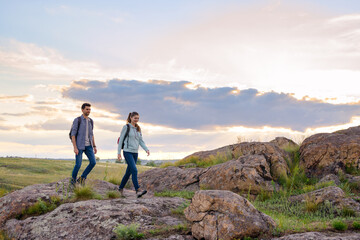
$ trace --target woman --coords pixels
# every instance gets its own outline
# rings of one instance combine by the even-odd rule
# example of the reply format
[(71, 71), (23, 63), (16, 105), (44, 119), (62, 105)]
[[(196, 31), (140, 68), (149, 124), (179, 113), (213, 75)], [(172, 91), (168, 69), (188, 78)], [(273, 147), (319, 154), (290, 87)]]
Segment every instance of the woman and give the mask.
[[(137, 172), (136, 163), (138, 158), (138, 154), (139, 144), (145, 151), (149, 157), (150, 153), (143, 140), (140, 126), (137, 124), (139, 120), (139, 115), (137, 112), (133, 112), (129, 114), (127, 120), (127, 124), (123, 127), (121, 132), (118, 144), (118, 158), (119, 162), (122, 159), (121, 154), (121, 150), (123, 145), (123, 152), (125, 160), (127, 164), (126, 172), (120, 184), (119, 189), (121, 196), (124, 197), (123, 190), (131, 174), (132, 176), (132, 181), (135, 188), (137, 197), (139, 198), (148, 192), (144, 189), (140, 189), (138, 182), (137, 176)], [(129, 128), (128, 135), (127, 133), (128, 127)]]

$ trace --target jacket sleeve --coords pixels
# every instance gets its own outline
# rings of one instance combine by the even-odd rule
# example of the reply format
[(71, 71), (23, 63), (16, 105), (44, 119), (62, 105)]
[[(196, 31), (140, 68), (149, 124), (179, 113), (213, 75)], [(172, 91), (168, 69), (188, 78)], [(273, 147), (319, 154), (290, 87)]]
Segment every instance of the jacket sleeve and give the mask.
[(143, 142), (142, 133), (140, 133), (140, 138), (139, 143), (142, 148), (146, 151), (148, 151), (147, 145), (146, 147), (144, 140)]
[(78, 130), (78, 124), (79, 126), (78, 122), (78, 118), (75, 118), (73, 122), (71, 132), (71, 136), (76, 136), (76, 134)]
[(124, 125), (121, 131), (118, 145), (118, 154), (122, 153), (121, 152), (122, 143), (124, 140), (125, 135), (127, 130), (127, 125)]

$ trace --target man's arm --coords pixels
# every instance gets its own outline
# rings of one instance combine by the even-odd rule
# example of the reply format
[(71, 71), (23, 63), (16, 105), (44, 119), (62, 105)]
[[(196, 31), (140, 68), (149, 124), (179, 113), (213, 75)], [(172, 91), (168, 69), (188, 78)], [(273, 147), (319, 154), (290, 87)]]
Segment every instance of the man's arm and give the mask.
[(74, 152), (77, 156), (79, 152), (79, 151), (77, 147), (76, 142), (75, 136), (72, 136), (71, 138), (74, 149)]
[(97, 147), (96, 147), (94, 135), (92, 137), (94, 152), (96, 155), (97, 152)]

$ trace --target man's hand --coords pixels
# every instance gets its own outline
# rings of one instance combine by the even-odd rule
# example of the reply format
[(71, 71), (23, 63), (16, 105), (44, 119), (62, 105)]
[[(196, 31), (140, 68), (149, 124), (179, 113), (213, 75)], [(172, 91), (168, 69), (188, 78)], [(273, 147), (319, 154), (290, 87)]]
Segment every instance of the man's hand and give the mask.
[(79, 151), (77, 147), (74, 148), (74, 152), (77, 156), (79, 153)]
[(148, 150), (146, 152), (148, 157), (150, 155), (150, 151)]
[(92, 149), (94, 149), (94, 154), (98, 153), (97, 152), (97, 147), (96, 146)]
[(120, 162), (122, 159), (121, 154), (118, 154), (118, 157), (117, 157)]

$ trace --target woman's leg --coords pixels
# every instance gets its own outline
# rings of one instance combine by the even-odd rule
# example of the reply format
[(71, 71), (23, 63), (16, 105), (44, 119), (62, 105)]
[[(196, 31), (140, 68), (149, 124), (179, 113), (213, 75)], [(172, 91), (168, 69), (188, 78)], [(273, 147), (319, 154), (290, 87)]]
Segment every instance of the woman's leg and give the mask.
[(124, 177), (123, 175), (123, 177), (120, 185), (119, 186), (119, 190), (122, 190), (125, 186), (131, 174), (130, 168), (128, 164), (126, 170)]
[[(135, 155), (136, 159), (136, 161), (134, 157), (134, 153), (128, 152), (123, 152), (124, 154), (125, 160), (128, 165), (128, 167), (130, 174), (124, 176), (124, 177), (122, 183), (119, 188), (122, 189), (121, 187), (124, 187), (128, 179), (131, 173), (132, 177), (133, 183), (136, 191), (139, 187), (137, 179), (137, 167), (136, 169), (137, 154)], [(126, 179), (124, 179), (126, 176), (128, 178)], [(124, 181), (126, 180), (126, 182)]]

